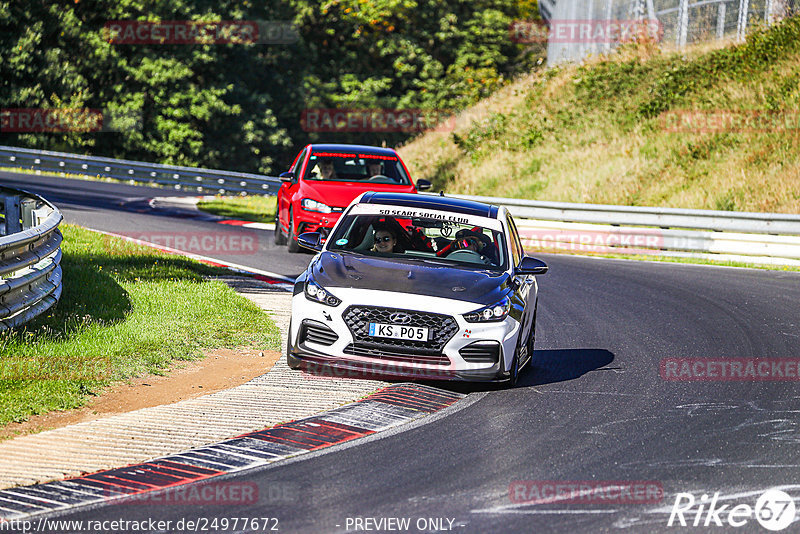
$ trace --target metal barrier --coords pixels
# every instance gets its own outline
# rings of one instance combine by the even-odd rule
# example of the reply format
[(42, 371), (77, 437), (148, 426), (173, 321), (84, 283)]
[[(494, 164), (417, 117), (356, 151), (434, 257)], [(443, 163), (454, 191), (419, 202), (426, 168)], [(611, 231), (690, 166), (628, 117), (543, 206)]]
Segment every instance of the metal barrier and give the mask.
[[(706, 210), (549, 202), (453, 194), (447, 196), (506, 206), (519, 222), (520, 232), (527, 249), (544, 251), (601, 252), (619, 254), (645, 254), (723, 259), (754, 263), (800, 265), (800, 215)], [(224, 192), (244, 191), (249, 193), (276, 194), (280, 179), (265, 176), (190, 168), (186, 168), (0, 146), (0, 166), (29, 168), (42, 172), (89, 174), (100, 165), (104, 165), (101, 175), (145, 184), (154, 183), (167, 184), (204, 191), (212, 187), (196, 185), (198, 177), (207, 181), (212, 176), (219, 176), (228, 183), (232, 176), (247, 176), (249, 181), (239, 183), (239, 190), (216, 188)], [(159, 180), (149, 173), (160, 175), (172, 173), (172, 181)], [(171, 173), (178, 168), (184, 171)]]
[(527, 251), (690, 257), (743, 262), (747, 263), (800, 266), (800, 215), (607, 205), (563, 203), (465, 195), (447, 195), (452, 197), (505, 206), (518, 220), (519, 232)]
[(216, 194), (275, 194), (281, 183), (279, 178), (246, 173), (157, 164), (48, 151), (25, 149), (0, 145), (0, 167), (13, 167), (62, 175), (72, 174), (111, 178), (124, 181), (129, 181), (142, 185), (156, 185)]
[(58, 227), (63, 217), (57, 208), (39, 196), (23, 191), (0, 187), (0, 205), (4, 218), (0, 240), (0, 331), (20, 326), (49, 309), (58, 301), (62, 290), (61, 245), (62, 237)]

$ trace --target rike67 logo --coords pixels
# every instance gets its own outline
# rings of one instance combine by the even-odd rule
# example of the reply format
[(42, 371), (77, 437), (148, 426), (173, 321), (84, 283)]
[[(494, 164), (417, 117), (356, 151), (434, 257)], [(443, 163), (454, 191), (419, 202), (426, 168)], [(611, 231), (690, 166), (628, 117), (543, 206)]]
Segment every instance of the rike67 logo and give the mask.
[(712, 497), (704, 493), (699, 499), (690, 493), (677, 493), (667, 524), (668, 527), (677, 526), (688, 527), (686, 526), (703, 527), (707, 530), (711, 527), (746, 527), (746, 531), (753, 531), (754, 521), (769, 531), (782, 531), (795, 521), (796, 511), (794, 500), (790, 495), (780, 489), (770, 489), (760, 495), (753, 506), (748, 503), (723, 503), (719, 502), (732, 500), (732, 496), (720, 498), (720, 492), (714, 493)]

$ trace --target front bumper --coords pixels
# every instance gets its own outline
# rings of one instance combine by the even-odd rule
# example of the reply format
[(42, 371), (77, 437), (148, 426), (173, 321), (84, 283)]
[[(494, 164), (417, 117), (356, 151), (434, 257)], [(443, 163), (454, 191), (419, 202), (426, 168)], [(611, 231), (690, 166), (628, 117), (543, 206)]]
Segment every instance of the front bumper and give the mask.
[[(519, 323), (509, 316), (503, 321), (488, 323), (468, 323), (460, 316), (482, 306), (474, 303), (437, 298), (388, 292), (331, 288), (331, 292), (344, 302), (335, 308), (309, 301), (301, 291), (293, 297), (292, 316), (288, 350), (289, 363), (310, 373), (326, 376), (349, 376), (363, 378), (393, 378), (429, 380), (489, 381), (503, 381), (509, 379), (509, 371), (519, 332)], [(432, 354), (421, 354), (414, 348), (391, 346), (382, 347), (380, 343), (365, 343), (362, 336), (357, 338), (344, 318), (346, 310), (356, 307), (385, 307), (384, 303), (397, 303), (391, 308), (420, 313), (434, 313), (426, 310), (446, 310), (456, 325), (455, 330), (439, 351)], [(463, 348), (485, 342), (493, 343), (498, 352), (495, 361), (470, 361)], [(313, 324), (322, 335), (307, 335), (308, 324)]]
[(335, 225), (342, 213), (340, 212), (334, 212), (325, 214), (298, 209), (295, 216), (296, 231), (298, 235), (305, 232), (320, 232), (327, 236)]

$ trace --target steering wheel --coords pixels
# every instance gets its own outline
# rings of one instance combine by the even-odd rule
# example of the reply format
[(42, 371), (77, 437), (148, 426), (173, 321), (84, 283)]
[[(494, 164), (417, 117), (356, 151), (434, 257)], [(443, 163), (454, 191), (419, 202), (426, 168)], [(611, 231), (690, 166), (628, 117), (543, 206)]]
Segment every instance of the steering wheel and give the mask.
[(390, 183), (394, 183), (394, 180), (393, 180), (387, 176), (378, 174), (380, 175), (375, 175), (366, 180), (370, 182), (389, 181)]
[(462, 261), (473, 263), (478, 263), (489, 264), (491, 263), (489, 259), (472, 250), (466, 249), (462, 249), (453, 252), (447, 255), (447, 258), (450, 258)]

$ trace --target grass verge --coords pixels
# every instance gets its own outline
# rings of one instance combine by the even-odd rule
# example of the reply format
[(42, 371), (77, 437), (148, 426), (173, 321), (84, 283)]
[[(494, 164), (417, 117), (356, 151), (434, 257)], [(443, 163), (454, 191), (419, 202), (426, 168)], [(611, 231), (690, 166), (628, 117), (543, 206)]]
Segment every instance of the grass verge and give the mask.
[(246, 196), (226, 197), (219, 196), (209, 200), (200, 201), (197, 205), (198, 209), (208, 213), (224, 217), (254, 222), (258, 222), (269, 223), (274, 222), (277, 198), (276, 196), (269, 196), (250, 195)]
[(188, 259), (170, 255), (64, 223), (61, 227), (65, 238), (62, 247), (63, 293), (59, 303), (47, 313), (20, 330), (0, 334), (0, 425), (23, 421), (30, 415), (75, 408), (112, 382), (148, 373), (161, 374), (175, 361), (198, 359), (206, 349), (244, 347), (269, 350), (280, 350), (280, 331), (263, 311), (223, 283), (207, 278), (230, 272)]
[(663, 51), (648, 44), (623, 46), (617, 54), (589, 59), (585, 63), (536, 71), (462, 113), (452, 133), (428, 132), (398, 150), (415, 178), (433, 180), (435, 191), (567, 202), (787, 213), (800, 213), (800, 23), (799, 15), (774, 26), (753, 31), (745, 43), (694, 47), (678, 52)]

